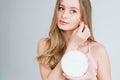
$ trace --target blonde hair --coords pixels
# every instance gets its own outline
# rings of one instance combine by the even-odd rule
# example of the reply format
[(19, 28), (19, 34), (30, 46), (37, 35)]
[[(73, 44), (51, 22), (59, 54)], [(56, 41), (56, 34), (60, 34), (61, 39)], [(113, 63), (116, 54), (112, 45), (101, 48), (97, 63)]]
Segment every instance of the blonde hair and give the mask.
[[(53, 18), (52, 23), (50, 28), (49, 37), (50, 38), (46, 38), (45, 42), (46, 41), (47, 48), (44, 52), (39, 54), (37, 58), (38, 61), (43, 64), (49, 64), (49, 65), (51, 68), (52, 69), (57, 65), (59, 61), (61, 56), (63, 55), (65, 50), (66, 50), (66, 44), (65, 39), (64, 39), (62, 30), (59, 29), (57, 25), (57, 19), (56, 15), (57, 17), (57, 12), (59, 5), (61, 2), (61, 0), (57, 0), (55, 9)], [(88, 39), (90, 41), (95, 41), (93, 35), (92, 29), (92, 25), (91, 10), (91, 5), (89, 0), (79, 0), (80, 4), (80, 8), (82, 16), (82, 18), (81, 18), (83, 22), (87, 25), (88, 25), (89, 29), (90, 29), (91, 35)]]

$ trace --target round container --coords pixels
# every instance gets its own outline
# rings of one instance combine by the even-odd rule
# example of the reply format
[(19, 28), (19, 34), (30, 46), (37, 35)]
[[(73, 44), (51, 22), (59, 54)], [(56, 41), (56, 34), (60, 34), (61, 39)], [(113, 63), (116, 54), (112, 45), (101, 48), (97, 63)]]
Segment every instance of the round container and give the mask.
[(87, 70), (88, 66), (88, 60), (87, 56), (83, 53), (77, 50), (73, 50), (75, 51), (71, 51), (65, 54), (62, 58), (61, 65), (63, 72), (67, 75), (71, 77), (79, 77), (83, 75)]

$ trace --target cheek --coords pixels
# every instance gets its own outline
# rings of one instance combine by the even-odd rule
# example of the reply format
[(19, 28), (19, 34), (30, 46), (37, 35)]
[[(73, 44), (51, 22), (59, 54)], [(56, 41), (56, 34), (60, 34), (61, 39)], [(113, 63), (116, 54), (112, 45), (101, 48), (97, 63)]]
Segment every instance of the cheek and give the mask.
[(72, 18), (72, 20), (71, 21), (73, 26), (78, 26), (80, 23), (80, 19), (78, 18)]
[(57, 12), (57, 19), (59, 20), (61, 17), (62, 13)]

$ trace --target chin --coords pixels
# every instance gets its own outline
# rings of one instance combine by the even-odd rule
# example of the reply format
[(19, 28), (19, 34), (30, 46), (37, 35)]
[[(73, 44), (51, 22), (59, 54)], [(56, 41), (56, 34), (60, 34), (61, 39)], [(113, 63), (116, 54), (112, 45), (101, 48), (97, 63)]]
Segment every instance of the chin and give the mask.
[(72, 30), (74, 30), (69, 26), (58, 26), (58, 28), (65, 31)]
[(59, 26), (59, 30), (60, 29), (64, 31), (71, 31), (77, 28), (73, 28), (69, 26)]

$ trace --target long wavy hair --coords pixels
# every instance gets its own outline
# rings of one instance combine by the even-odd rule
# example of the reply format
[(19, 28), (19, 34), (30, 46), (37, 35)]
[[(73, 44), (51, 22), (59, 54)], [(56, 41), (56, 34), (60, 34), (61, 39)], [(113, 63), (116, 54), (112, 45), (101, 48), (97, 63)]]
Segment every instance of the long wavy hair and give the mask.
[[(65, 40), (63, 36), (63, 31), (58, 28), (57, 23), (57, 13), (59, 5), (60, 4), (62, 0), (57, 0), (56, 5), (54, 12), (53, 18), (50, 28), (49, 37), (45, 39), (46, 43), (47, 47), (46, 45), (47, 49), (42, 53), (39, 53), (38, 57), (37, 58), (38, 61), (43, 64), (50, 64), (48, 65), (52, 68), (51, 69), (55, 68), (55, 67), (58, 63), (60, 60), (60, 59), (64, 53), (66, 49), (66, 44)], [(90, 36), (88, 39), (90, 41), (95, 41), (94, 38), (92, 28), (92, 20), (91, 9), (91, 5), (90, 0), (79, 0), (80, 6), (80, 11), (81, 9), (80, 13), (82, 14), (82, 18), (81, 18), (83, 22), (87, 25), (88, 25), (88, 26), (90, 30), (91, 35)]]

